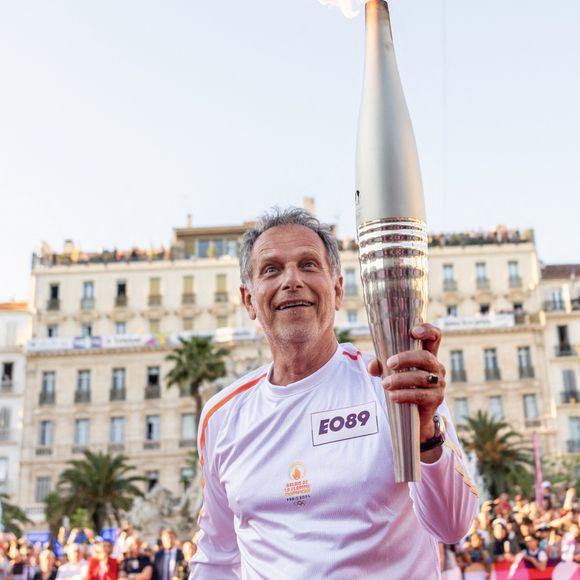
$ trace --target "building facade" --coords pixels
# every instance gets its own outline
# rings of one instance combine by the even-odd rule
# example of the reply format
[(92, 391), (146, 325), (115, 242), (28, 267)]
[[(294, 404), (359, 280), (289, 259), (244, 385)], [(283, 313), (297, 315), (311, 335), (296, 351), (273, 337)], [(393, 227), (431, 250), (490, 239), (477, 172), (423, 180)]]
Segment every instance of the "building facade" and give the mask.
[(13, 303), (0, 303), (0, 493), (6, 493), (14, 502), (19, 488), (20, 458), (22, 434), (23, 408), (23, 402), (25, 390), (26, 366), (25, 347), (31, 336), (31, 317), (26, 303)]

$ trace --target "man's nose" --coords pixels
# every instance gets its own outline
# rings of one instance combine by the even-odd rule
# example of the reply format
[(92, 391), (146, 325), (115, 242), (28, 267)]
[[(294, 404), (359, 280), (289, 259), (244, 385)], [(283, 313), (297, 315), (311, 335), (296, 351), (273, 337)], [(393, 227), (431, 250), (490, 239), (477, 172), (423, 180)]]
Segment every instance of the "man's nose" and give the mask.
[(289, 265), (284, 269), (283, 278), (283, 289), (294, 289), (302, 287), (303, 282), (302, 279), (302, 273), (299, 267), (293, 265)]

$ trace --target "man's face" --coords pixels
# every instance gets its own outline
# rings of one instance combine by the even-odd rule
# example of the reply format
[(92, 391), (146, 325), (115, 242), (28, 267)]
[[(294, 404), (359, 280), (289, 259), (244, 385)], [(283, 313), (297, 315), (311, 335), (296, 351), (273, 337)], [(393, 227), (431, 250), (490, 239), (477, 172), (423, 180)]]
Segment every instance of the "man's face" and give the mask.
[(167, 532), (163, 532), (161, 538), (162, 545), (164, 549), (169, 550), (173, 548), (174, 542), (174, 538), (173, 534)]
[(259, 321), (271, 344), (304, 343), (314, 343), (322, 338), (334, 336), (334, 317), (343, 300), (342, 277), (335, 278), (330, 269), (326, 249), (320, 237), (307, 227), (295, 225), (272, 228), (263, 233), (257, 240), (253, 248), (251, 260), (252, 268), (251, 288), (241, 287), (242, 300), (251, 319)]

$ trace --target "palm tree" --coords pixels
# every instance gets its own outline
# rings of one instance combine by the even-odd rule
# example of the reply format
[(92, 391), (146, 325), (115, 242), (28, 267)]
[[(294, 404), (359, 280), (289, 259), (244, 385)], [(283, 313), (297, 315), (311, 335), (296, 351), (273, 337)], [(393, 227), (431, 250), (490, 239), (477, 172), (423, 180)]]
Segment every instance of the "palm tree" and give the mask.
[(478, 411), (476, 415), (467, 419), (468, 437), (461, 440), (467, 452), (474, 451), (476, 455), (479, 469), (485, 484), (491, 496), (496, 498), (500, 493), (510, 491), (510, 487), (520, 481), (525, 480), (524, 474), (528, 473), (533, 462), (530, 450), (523, 446), (520, 434), (510, 429), (506, 422), (489, 417), (486, 412)]
[(136, 468), (127, 463), (128, 459), (125, 455), (112, 455), (99, 452), (94, 453), (86, 449), (83, 459), (68, 461), (69, 467), (60, 474), (57, 487), (65, 514), (71, 517), (80, 507), (86, 510), (93, 524), (95, 531), (100, 532), (105, 524), (113, 518), (120, 526), (122, 513), (130, 509), (134, 498), (144, 495), (135, 484), (146, 479), (142, 477), (127, 475)]
[(341, 330), (337, 330), (339, 329), (335, 328), (334, 331), (336, 339), (339, 344), (348, 343), (352, 342), (352, 338), (349, 329)]
[(190, 394), (194, 398), (196, 405), (196, 422), (198, 426), (202, 405), (200, 387), (204, 382), (215, 380), (226, 375), (226, 369), (224, 358), (230, 351), (224, 348), (215, 349), (211, 338), (193, 336), (188, 339), (179, 338), (180, 344), (165, 359), (173, 363), (173, 367), (166, 377), (168, 387), (176, 385), (182, 388), (187, 388)]
[(51, 538), (51, 545), (57, 538), (59, 530), (62, 525), (65, 514), (64, 506), (60, 494), (56, 491), (51, 491), (45, 498), (44, 503), (45, 501), (44, 511), (46, 520), (48, 524)]
[(1, 517), (1, 522), (4, 532), (11, 533), (19, 537), (22, 535), (21, 525), (32, 523), (28, 518), (23, 510), (14, 504), (10, 503), (8, 495), (4, 493), (0, 493)]

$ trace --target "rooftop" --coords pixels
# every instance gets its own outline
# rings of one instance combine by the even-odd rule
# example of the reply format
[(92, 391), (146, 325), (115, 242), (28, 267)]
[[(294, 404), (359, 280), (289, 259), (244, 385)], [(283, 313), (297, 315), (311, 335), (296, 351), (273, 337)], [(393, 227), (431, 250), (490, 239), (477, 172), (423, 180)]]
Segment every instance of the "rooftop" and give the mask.
[(561, 280), (564, 279), (573, 279), (580, 278), (580, 264), (560, 264), (558, 265), (545, 265), (542, 269), (542, 278), (546, 280), (555, 279)]
[(0, 311), (27, 311), (29, 305), (25, 302), (11, 302), (7, 303), (0, 303)]

